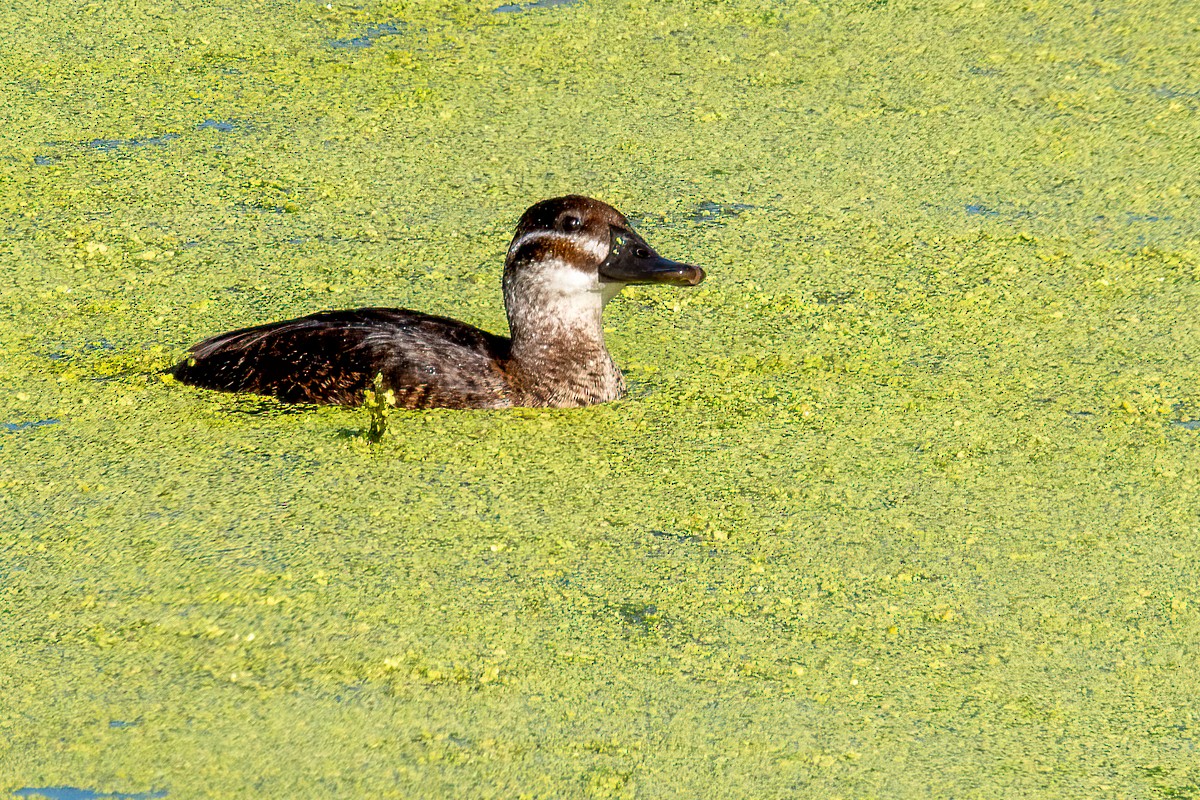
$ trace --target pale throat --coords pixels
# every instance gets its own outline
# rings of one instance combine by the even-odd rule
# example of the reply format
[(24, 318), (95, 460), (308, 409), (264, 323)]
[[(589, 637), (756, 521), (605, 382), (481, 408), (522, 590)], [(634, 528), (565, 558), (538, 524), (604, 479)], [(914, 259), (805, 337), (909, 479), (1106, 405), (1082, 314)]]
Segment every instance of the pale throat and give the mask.
[(514, 348), (531, 354), (536, 351), (549, 352), (568, 342), (578, 353), (579, 348), (594, 349), (607, 359), (607, 351), (604, 346), (602, 316), (604, 308), (624, 287), (623, 283), (601, 282), (596, 274), (589, 274), (566, 265), (551, 267), (504, 281), (505, 302)]

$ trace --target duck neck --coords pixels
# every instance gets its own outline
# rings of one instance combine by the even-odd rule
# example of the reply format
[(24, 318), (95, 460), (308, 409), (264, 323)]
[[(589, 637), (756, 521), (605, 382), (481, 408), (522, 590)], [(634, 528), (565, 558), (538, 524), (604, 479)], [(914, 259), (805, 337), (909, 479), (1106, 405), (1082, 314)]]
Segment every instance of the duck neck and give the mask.
[(604, 305), (620, 291), (620, 285), (602, 285), (592, 277), (590, 285), (583, 285), (583, 279), (568, 286), (557, 280), (538, 279), (534, 276), (509, 276), (504, 281), (505, 304), (511, 336), (511, 367), (529, 405), (562, 406), (580, 406), (617, 399), (625, 393), (624, 378), (604, 345), (602, 318)]

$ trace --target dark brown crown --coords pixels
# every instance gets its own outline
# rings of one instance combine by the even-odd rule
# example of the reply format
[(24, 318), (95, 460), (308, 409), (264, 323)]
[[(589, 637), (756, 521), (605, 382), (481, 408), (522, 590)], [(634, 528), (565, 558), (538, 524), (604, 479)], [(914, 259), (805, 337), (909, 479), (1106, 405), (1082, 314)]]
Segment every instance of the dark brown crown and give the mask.
[(628, 229), (629, 224), (625, 217), (615, 209), (602, 201), (579, 195), (569, 195), (541, 201), (530, 207), (522, 216), (517, 225), (516, 237), (534, 230), (558, 230), (566, 232), (563, 227), (566, 218), (573, 216), (581, 221), (585, 228), (604, 224)]

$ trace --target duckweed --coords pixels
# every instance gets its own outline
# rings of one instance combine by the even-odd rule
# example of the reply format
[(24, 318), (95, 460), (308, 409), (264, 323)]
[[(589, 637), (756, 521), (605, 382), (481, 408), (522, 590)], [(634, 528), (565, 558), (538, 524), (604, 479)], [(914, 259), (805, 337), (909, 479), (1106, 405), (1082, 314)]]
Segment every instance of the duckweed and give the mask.
[[(0, 159), (0, 521), (0, 793), (79, 786), (91, 796), (590, 797), (1189, 797), (1199, 783), (1200, 483), (1200, 232), (1196, 13), (1182, 3), (794, 2), (531, 3), (501, 14), (492, 2), (63, 3), (19, 0), (7, 7)], [(189, 344), (215, 332), (332, 307), (404, 305), (503, 331), (499, 270), (514, 220), (535, 199), (570, 192), (596, 195), (628, 213), (662, 254), (704, 265), (710, 279), (695, 291), (632, 289), (608, 308), (609, 345), (632, 386), (629, 400), (581, 411), (389, 412), (387, 437), (366, 448), (363, 409), (305, 408), (193, 390), (161, 378)]]

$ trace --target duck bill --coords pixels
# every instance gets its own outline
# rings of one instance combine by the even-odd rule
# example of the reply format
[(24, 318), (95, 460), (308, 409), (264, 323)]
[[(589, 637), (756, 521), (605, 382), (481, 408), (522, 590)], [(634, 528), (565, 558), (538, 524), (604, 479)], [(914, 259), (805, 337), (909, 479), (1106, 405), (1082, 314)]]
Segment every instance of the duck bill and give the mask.
[(616, 233), (613, 238), (613, 247), (609, 255), (599, 268), (599, 274), (602, 280), (627, 284), (665, 284), (681, 286), (695, 286), (704, 280), (706, 273), (699, 267), (669, 260), (660, 256), (639, 238)]

